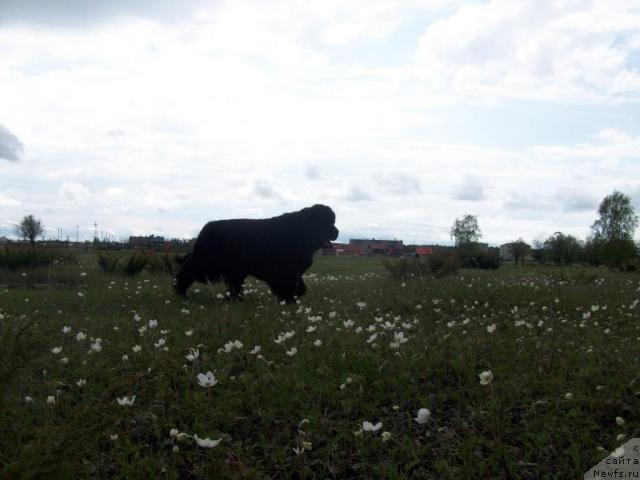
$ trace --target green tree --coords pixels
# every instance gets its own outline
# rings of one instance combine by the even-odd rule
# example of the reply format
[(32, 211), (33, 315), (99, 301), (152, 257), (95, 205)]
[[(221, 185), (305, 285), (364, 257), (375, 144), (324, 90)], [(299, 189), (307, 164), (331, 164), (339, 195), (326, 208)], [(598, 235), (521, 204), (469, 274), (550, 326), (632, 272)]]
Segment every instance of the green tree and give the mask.
[(521, 238), (511, 244), (511, 252), (514, 258), (515, 264), (518, 265), (518, 261), (519, 259), (521, 264), (522, 264), (527, 255), (531, 252), (531, 246), (525, 242), (522, 238)]
[(482, 235), (479, 226), (477, 216), (467, 214), (461, 219), (456, 218), (449, 235), (454, 239), (456, 247), (464, 247), (477, 242)]
[(546, 253), (546, 257), (551, 259), (555, 265), (570, 265), (580, 258), (583, 248), (581, 242), (576, 238), (569, 234), (564, 234), (561, 232), (557, 232), (545, 240), (544, 245)]
[(592, 234), (587, 243), (587, 249), (591, 263), (598, 264), (605, 264), (609, 266), (619, 266), (636, 255), (636, 246), (633, 240), (633, 236), (638, 224), (638, 218), (635, 214), (630, 197), (618, 191), (614, 192), (603, 199), (598, 209), (599, 218), (591, 225)]
[(16, 230), (16, 234), (25, 240), (29, 240), (32, 246), (35, 246), (35, 240), (38, 236), (42, 234), (44, 230), (41, 220), (37, 219), (31, 214), (24, 217), (20, 224), (17, 225)]
[(635, 214), (630, 197), (618, 191), (614, 191), (611, 195), (606, 196), (601, 202), (598, 210), (599, 218), (595, 221), (591, 227), (593, 238), (600, 241), (627, 240), (632, 239), (635, 230), (638, 225), (638, 218)]

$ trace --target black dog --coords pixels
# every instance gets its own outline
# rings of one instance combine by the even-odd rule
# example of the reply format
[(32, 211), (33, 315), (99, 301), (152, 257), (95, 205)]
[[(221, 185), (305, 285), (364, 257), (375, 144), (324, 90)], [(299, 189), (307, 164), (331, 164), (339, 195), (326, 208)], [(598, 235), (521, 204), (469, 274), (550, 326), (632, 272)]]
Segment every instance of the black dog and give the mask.
[(198, 235), (192, 251), (183, 260), (174, 280), (174, 288), (178, 294), (183, 295), (194, 281), (209, 282), (224, 280), (232, 297), (239, 297), (246, 276), (250, 275), (266, 282), (274, 294), (289, 303), (307, 291), (301, 275), (312, 265), (314, 251), (324, 247), (330, 247), (330, 241), (336, 239), (339, 233), (335, 225), (335, 215), (331, 208), (323, 205), (315, 205), (301, 210), (266, 219), (237, 219), (213, 221), (206, 224)]

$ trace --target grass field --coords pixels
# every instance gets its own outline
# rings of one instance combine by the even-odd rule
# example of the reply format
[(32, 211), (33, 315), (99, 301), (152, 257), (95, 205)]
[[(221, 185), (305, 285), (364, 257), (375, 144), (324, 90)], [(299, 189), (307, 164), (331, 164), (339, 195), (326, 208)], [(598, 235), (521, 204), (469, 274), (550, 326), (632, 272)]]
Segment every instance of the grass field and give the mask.
[[(319, 257), (307, 277), (308, 293), (295, 305), (281, 305), (258, 281), (249, 282), (243, 302), (226, 302), (222, 285), (199, 285), (186, 300), (172, 295), (170, 277), (146, 273), (134, 278), (100, 272), (92, 254), (84, 254), (79, 264), (55, 265), (31, 271), (0, 271), (0, 472), (2, 478), (236, 478), (416, 478), (486, 478), (559, 479), (582, 478), (582, 474), (628, 438), (640, 435), (640, 276), (586, 268), (505, 267), (493, 272), (466, 271), (438, 280), (412, 279), (403, 283), (386, 278), (379, 259)], [(214, 377), (198, 380), (209, 370)]]

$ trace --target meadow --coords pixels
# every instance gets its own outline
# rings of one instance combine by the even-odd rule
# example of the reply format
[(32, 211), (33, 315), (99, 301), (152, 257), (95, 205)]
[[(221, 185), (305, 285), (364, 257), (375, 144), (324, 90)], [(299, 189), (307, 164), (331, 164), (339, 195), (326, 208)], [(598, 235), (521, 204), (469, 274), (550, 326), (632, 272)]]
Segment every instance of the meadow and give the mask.
[(135, 278), (99, 270), (94, 253), (84, 253), (76, 261), (19, 271), (0, 270), (0, 478), (177, 478), (320, 479), (330, 478), (445, 479), (476, 478), (555, 479), (577, 478), (630, 437), (640, 436), (640, 275), (593, 268), (504, 267), (492, 272), (463, 270), (441, 279), (411, 278), (399, 281), (388, 278), (379, 258), (318, 257), (306, 277), (309, 292), (294, 305), (280, 304), (258, 280), (248, 282), (242, 302), (228, 302), (222, 285), (196, 285), (186, 299), (174, 296), (169, 275), (145, 272)]

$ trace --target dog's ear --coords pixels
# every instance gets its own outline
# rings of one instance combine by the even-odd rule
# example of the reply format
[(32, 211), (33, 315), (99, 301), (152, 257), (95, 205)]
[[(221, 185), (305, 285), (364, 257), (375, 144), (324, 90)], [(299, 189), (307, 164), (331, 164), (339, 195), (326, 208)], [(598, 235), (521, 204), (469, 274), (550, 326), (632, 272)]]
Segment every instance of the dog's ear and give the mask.
[(319, 204), (316, 204), (311, 207), (306, 208), (302, 211), (307, 211), (306, 213), (311, 221), (321, 223), (325, 225), (333, 225), (335, 222), (335, 214), (331, 208), (327, 206)]

